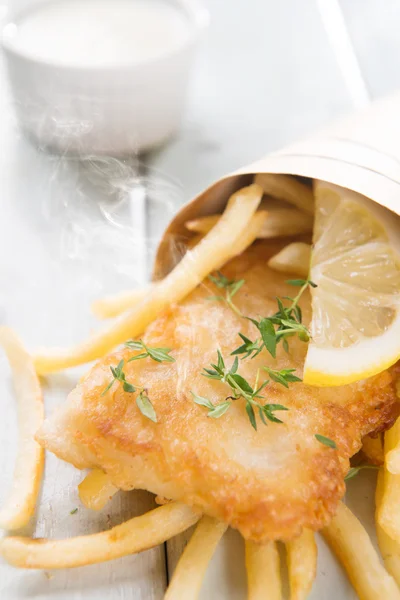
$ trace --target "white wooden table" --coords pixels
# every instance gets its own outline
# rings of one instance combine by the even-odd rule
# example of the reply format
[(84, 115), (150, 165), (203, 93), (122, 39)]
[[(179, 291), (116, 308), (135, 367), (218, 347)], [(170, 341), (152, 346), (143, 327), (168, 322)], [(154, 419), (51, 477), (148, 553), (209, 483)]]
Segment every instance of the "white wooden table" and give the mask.
[[(138, 160), (134, 157), (124, 165), (111, 160), (101, 165), (51, 156), (40, 151), (18, 133), (3, 71), (0, 79), (0, 322), (15, 327), (29, 347), (48, 344), (68, 344), (83, 338), (95, 324), (88, 309), (91, 300), (102, 293), (136, 285), (145, 279), (151, 256), (144, 243), (144, 234), (150, 237), (152, 249), (166, 223), (178, 206), (223, 174), (309, 132), (338, 115), (400, 86), (398, 27), (400, 16), (400, 0), (293, 0), (248, 0), (244, 1), (208, 0), (211, 22), (193, 78), (184, 123), (178, 136), (166, 147), (140, 160), (141, 182), (146, 184), (147, 194), (137, 182)], [(37, 600), (160, 599), (185, 539), (184, 535), (168, 545), (110, 563), (66, 572), (18, 572), (0, 563), (0, 597), (5, 600), (33, 599)], [(140, 514), (154, 504), (150, 495), (143, 493), (121, 494), (99, 514), (92, 514), (80, 506), (75, 487), (83, 475), (49, 455), (46, 466), (46, 479), (35, 534), (58, 537), (105, 529), (133, 514)], [(245, 598), (245, 580), (242, 542), (234, 532), (227, 533), (209, 570), (202, 598)], [(2, 419), (0, 423), (0, 500), (5, 496), (11, 478), (15, 449), (15, 419), (7, 366), (3, 356), (0, 369)], [(313, 600), (354, 597), (335, 562), (321, 543), (320, 570)], [(51, 377), (45, 385), (46, 411), (62, 401), (77, 379), (76, 371)], [(99, 166), (114, 174), (122, 169), (123, 180), (132, 179), (133, 195), (124, 195), (118, 185), (110, 189), (109, 178), (99, 175)], [(365, 475), (353, 486), (348, 502), (354, 502), (356, 486), (371, 500), (373, 482)], [(371, 521), (371, 503), (365, 502), (364, 520)], [(5, 13), (6, 2), (0, 0), (0, 16)], [(70, 511), (79, 505), (78, 513), (71, 515)]]

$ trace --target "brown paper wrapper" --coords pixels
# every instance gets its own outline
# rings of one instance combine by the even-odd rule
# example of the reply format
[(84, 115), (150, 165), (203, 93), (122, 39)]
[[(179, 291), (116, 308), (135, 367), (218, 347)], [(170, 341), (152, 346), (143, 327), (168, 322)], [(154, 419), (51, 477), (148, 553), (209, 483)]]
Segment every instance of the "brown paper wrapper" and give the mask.
[(269, 155), (219, 180), (182, 208), (167, 228), (160, 243), (156, 257), (154, 275), (156, 279), (165, 276), (177, 261), (176, 241), (188, 236), (183, 223), (196, 217), (222, 212), (230, 195), (239, 188), (250, 183), (254, 174), (261, 173), (281, 174), (301, 176), (310, 180), (319, 179), (350, 189), (366, 196), (381, 205), (400, 215), (400, 92), (373, 103), (362, 111), (344, 118), (321, 130), (312, 136)]

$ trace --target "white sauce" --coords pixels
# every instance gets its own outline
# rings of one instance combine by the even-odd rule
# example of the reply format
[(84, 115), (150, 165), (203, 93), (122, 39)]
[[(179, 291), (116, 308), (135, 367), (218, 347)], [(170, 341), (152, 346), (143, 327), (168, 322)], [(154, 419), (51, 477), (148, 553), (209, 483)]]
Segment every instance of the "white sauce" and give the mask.
[(19, 52), (43, 61), (72, 66), (111, 66), (133, 64), (147, 61), (168, 53), (183, 44), (190, 35), (191, 24), (183, 12), (167, 1), (159, 0), (54, 0), (28, 12), (15, 23), (7, 25), (4, 31), (4, 39)]

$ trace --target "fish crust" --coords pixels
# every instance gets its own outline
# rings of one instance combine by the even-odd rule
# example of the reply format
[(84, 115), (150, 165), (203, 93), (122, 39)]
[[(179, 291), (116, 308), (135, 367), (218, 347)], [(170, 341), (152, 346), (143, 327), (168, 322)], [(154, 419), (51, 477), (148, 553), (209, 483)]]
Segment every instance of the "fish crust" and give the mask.
[[(233, 360), (230, 353), (241, 344), (239, 331), (255, 340), (258, 331), (250, 321), (237, 315), (224, 302), (209, 298), (222, 292), (208, 279), (180, 304), (172, 306), (147, 328), (142, 339), (150, 346), (171, 348), (176, 362), (159, 364), (148, 358), (125, 363), (126, 380), (146, 389), (156, 412), (158, 422), (154, 423), (141, 414), (135, 401), (136, 394), (126, 393), (117, 381), (104, 396), (103, 390), (111, 380), (110, 366), (116, 366), (121, 359), (127, 361), (135, 353), (125, 347), (98, 362), (70, 395), (67, 403), (45, 422), (37, 437), (41, 444), (78, 468), (99, 467), (109, 474), (114, 484), (121, 489), (146, 489), (164, 497), (184, 502), (237, 528), (245, 538), (258, 542), (293, 539), (305, 527), (318, 531), (330, 521), (345, 490), (344, 477), (349, 467), (349, 458), (359, 450), (363, 436), (377, 433), (391, 426), (399, 412), (395, 386), (399, 373), (399, 365), (366, 380), (340, 387), (319, 388), (293, 382), (288, 389), (273, 381), (263, 390), (264, 402), (285, 405), (289, 411), (276, 413), (283, 422), (264, 425), (257, 416), (258, 430), (251, 428), (243, 399), (234, 400), (228, 412), (218, 419), (207, 418), (207, 409), (194, 403), (191, 391), (217, 404), (230, 394), (227, 384), (203, 377), (201, 371), (215, 361), (218, 348), (229, 366)], [(236, 306), (247, 316), (258, 318), (276, 313), (276, 297), (293, 296), (293, 287), (285, 282), (286, 276), (269, 270), (266, 260), (280, 248), (269, 242), (260, 242), (222, 268), (225, 276), (246, 281), (234, 299)], [(308, 344), (290, 337), (288, 354), (280, 346), (275, 360), (265, 350), (255, 358), (240, 361), (239, 371), (252, 385), (262, 365), (276, 369), (294, 368), (300, 377)], [(307, 292), (301, 302), (305, 324), (311, 317), (310, 297)], [(335, 440), (337, 450), (327, 447), (316, 440), (315, 433)]]

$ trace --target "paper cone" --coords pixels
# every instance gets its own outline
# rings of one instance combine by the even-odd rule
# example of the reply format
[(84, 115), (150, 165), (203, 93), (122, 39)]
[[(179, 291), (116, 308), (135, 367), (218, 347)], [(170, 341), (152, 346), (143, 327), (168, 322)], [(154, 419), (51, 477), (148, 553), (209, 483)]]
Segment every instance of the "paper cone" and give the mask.
[(157, 252), (154, 273), (156, 279), (165, 276), (176, 263), (176, 241), (189, 235), (183, 223), (196, 217), (221, 212), (231, 194), (236, 190), (250, 182), (254, 174), (261, 173), (288, 174), (302, 176), (310, 179), (320, 179), (358, 192), (396, 213), (400, 216), (400, 92), (372, 104), (364, 110), (349, 116), (319, 131), (313, 136), (269, 155), (219, 180), (182, 208), (165, 231)]

